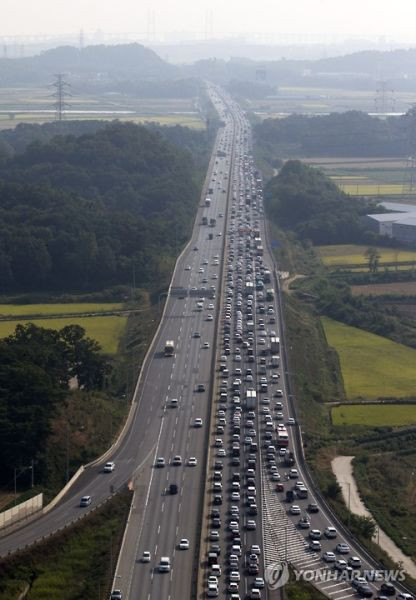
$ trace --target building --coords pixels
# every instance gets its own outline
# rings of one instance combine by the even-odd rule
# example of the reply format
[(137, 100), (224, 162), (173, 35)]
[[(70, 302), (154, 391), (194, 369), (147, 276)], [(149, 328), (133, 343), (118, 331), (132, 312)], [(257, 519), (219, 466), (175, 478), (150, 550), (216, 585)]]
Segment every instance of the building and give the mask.
[(416, 246), (416, 206), (414, 205), (386, 202), (384, 202), (380, 205), (393, 212), (367, 215), (365, 219), (366, 224), (374, 231), (380, 235), (387, 236), (397, 240), (406, 245), (412, 246)]

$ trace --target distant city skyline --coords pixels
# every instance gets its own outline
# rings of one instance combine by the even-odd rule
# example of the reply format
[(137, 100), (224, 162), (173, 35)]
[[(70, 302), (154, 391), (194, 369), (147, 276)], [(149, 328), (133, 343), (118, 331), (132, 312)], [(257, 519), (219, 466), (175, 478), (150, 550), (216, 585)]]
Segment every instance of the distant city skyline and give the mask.
[(300, 0), (293, 2), (278, 0), (258, 0), (254, 3), (248, 0), (201, 0), (197, 3), (190, 0), (119, 0), (116, 4), (110, 0), (73, 0), (67, 3), (60, 0), (22, 0), (18, 3), (13, 0), (2, 0), (2, 18), (0, 24), (0, 37), (4, 43), (9, 38), (25, 36), (58, 36), (73, 35), (83, 30), (88, 40), (104, 38), (111, 34), (136, 34), (147, 40), (170, 42), (196, 38), (203, 39), (230, 36), (246, 37), (250, 41), (282, 43), (329, 42), (347, 38), (368, 37), (413, 43), (416, 39), (414, 24), (416, 17), (416, 2), (412, 0), (398, 0), (393, 4), (384, 0)]

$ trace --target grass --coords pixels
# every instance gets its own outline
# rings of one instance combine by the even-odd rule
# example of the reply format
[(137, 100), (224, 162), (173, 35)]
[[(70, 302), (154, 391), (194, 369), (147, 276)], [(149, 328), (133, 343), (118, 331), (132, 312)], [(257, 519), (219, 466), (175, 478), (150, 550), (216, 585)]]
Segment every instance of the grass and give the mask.
[[(316, 247), (316, 252), (326, 266), (345, 265), (354, 265), (367, 264), (367, 260), (365, 254), (368, 246), (353, 244), (348, 244), (344, 245), (325, 245)], [(376, 248), (380, 257), (379, 261), (380, 265), (387, 263), (395, 263), (412, 262), (416, 261), (416, 251), (390, 248)]]
[(332, 420), (333, 424), (337, 426), (348, 425), (360, 425), (373, 427), (386, 426), (398, 427), (416, 424), (416, 404), (361, 404), (359, 405), (342, 405), (333, 408), (331, 412)]
[(407, 347), (384, 338), (341, 323), (323, 316), (321, 320), (329, 344), (338, 352), (346, 395), (349, 400), (361, 397), (372, 399), (383, 397), (393, 397), (397, 398), (408, 397), (415, 395), (416, 387), (416, 350)]
[(59, 304), (28, 304), (24, 305), (8, 304), (0, 304), (0, 317), (9, 316), (23, 316), (21, 317), (40, 315), (53, 315), (85, 313), (93, 313), (122, 310), (123, 306), (121, 303), (63, 303)]
[[(78, 324), (86, 330), (86, 335), (97, 341), (105, 353), (114, 354), (117, 352), (118, 343), (122, 336), (127, 322), (127, 317), (121, 316), (77, 317), (73, 317), (50, 319), (36, 319), (35, 323), (37, 326), (52, 329), (61, 329), (67, 325)], [(29, 323), (29, 320), (5, 321), (0, 322), (0, 338), (10, 335), (15, 331), (15, 328), (18, 323), (25, 324)]]
[(19, 597), (23, 590), (30, 588), (24, 599), (31, 600), (77, 600), (81, 598), (108, 598), (115, 561), (118, 554), (131, 500), (131, 493), (126, 491), (118, 495), (88, 517), (82, 520), (78, 525), (23, 553), (0, 562), (0, 600)]

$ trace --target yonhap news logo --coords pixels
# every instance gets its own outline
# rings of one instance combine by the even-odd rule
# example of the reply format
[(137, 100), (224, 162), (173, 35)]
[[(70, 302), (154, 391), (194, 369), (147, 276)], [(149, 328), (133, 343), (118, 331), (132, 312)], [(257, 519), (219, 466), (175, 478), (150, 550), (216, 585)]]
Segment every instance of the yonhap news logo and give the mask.
[(270, 590), (275, 590), (282, 587), (286, 585), (289, 580), (289, 569), (287, 561), (278, 561), (267, 566), (265, 570), (265, 580)]

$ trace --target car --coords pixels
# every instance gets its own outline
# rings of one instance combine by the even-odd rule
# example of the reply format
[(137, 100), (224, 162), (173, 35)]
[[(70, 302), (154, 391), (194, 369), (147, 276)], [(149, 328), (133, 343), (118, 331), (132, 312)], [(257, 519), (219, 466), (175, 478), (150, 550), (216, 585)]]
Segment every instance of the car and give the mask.
[(251, 519), (248, 519), (246, 523), (246, 529), (249, 530), (256, 530), (256, 524), (255, 520)]
[(169, 494), (174, 495), (178, 493), (178, 485), (173, 483), (169, 485)]
[(92, 500), (91, 496), (87, 495), (85, 495), (80, 499), (80, 503), (79, 506), (82, 507), (86, 507), (90, 505)]
[(172, 461), (172, 465), (175, 466), (181, 466), (182, 464), (182, 459), (180, 455), (175, 455)]
[(223, 440), (220, 438), (216, 438), (214, 444), (215, 447), (220, 448), (223, 446)]
[(402, 592), (397, 595), (396, 600), (414, 600), (414, 596), (411, 595), (411, 594), (404, 592)]
[(111, 592), (110, 600), (122, 600), (123, 597), (122, 594), (121, 590), (116, 589)]
[(297, 479), (299, 475), (298, 472), (299, 471), (295, 468), (291, 468), (289, 471), (289, 478), (292, 479)]
[(230, 594), (235, 593), (237, 593), (239, 590), (239, 586), (237, 582), (230, 582), (228, 586), (227, 590)]
[(251, 600), (261, 600), (261, 593), (259, 589), (254, 587), (253, 587), (251, 591), (250, 596)]
[(261, 577), (256, 577), (253, 583), (253, 587), (259, 589), (263, 589), (265, 586), (265, 582), (263, 578)]
[(209, 582), (208, 584), (207, 591), (207, 597), (218, 597), (219, 594), (218, 589), (218, 583), (214, 584), (216, 583)]
[(322, 557), (325, 562), (331, 562), (331, 563), (336, 561), (336, 555), (331, 551), (327, 551), (323, 553)]
[(261, 554), (261, 550), (259, 545), (255, 544), (252, 544), (249, 551), (251, 553), (249, 554), (254, 554), (259, 556)]
[(301, 510), (299, 506), (297, 505), (292, 505), (289, 509), (289, 513), (292, 515), (297, 515), (301, 514)]
[(311, 529), (309, 533), (309, 538), (311, 539), (320, 540), (322, 536), (321, 531), (317, 529)]
[(202, 418), (195, 418), (194, 422), (194, 426), (195, 428), (199, 428), (203, 426), (203, 422)]
[(344, 543), (338, 543), (336, 547), (336, 552), (342, 554), (347, 554), (350, 552), (350, 548), (348, 544)]
[(237, 571), (231, 571), (229, 575), (229, 580), (232, 582), (239, 582), (240, 580), (240, 573)]
[(188, 460), (188, 466), (197, 466), (197, 461), (196, 457), (190, 457)]
[(141, 558), (141, 562), (145, 563), (149, 563), (151, 559), (151, 553), (148, 551), (144, 551)]
[(339, 559), (335, 561), (334, 566), (335, 569), (340, 571), (344, 571), (348, 567), (347, 562), (343, 559)]
[(295, 425), (295, 419), (293, 417), (289, 417), (287, 421), (287, 424), (291, 426), (294, 425)]
[(206, 318), (206, 321), (213, 321), (213, 316), (210, 314), (208, 314)]
[(316, 540), (311, 540), (309, 544), (309, 549), (313, 551), (319, 551), (322, 549), (320, 541)]
[(210, 347), (210, 346), (209, 342), (204, 342), (202, 347), (204, 348), (202, 349), (209, 349)]
[(364, 583), (366, 584), (359, 585), (357, 588), (357, 592), (361, 597), (370, 598), (373, 596), (373, 593), (368, 583)]
[(309, 503), (307, 508), (308, 512), (313, 513), (318, 513), (319, 511), (319, 506), (315, 503)]
[(200, 338), (201, 336), (200, 332), (194, 332), (193, 335), (194, 338)]
[(219, 535), (218, 531), (214, 530), (211, 530), (209, 533), (209, 537), (210, 541), (219, 541)]
[(396, 591), (394, 585), (390, 582), (383, 582), (380, 587), (380, 592), (384, 595), (388, 596), (393, 595), (395, 595)]
[(352, 580), (351, 584), (354, 588), (358, 588), (360, 585), (368, 583), (365, 577), (361, 576), (357, 576)]
[(200, 382), (197, 386), (196, 391), (199, 392), (204, 392), (205, 390), (205, 384), (201, 383)]
[(196, 251), (198, 251), (198, 246), (194, 246), (193, 250)]
[(310, 522), (307, 516), (305, 516), (301, 518), (298, 523), (298, 526), (303, 529), (308, 529), (310, 526)]
[(348, 565), (354, 568), (358, 568), (357, 569), (361, 568), (361, 561), (359, 557), (355, 556), (351, 556), (348, 560)]
[(115, 467), (115, 463), (110, 461), (111, 462), (107, 462), (104, 467), (104, 471), (105, 473), (109, 473), (113, 471)]
[(325, 537), (328, 539), (333, 539), (337, 537), (337, 531), (334, 527), (330, 526), (329, 526), (325, 528), (324, 533)]
[(185, 550), (189, 549), (190, 543), (189, 545), (189, 540), (185, 538), (182, 538), (179, 543), (179, 549), (181, 550)]
[(192, 266), (188, 265), (185, 267), (185, 271), (191, 271), (191, 267)]

